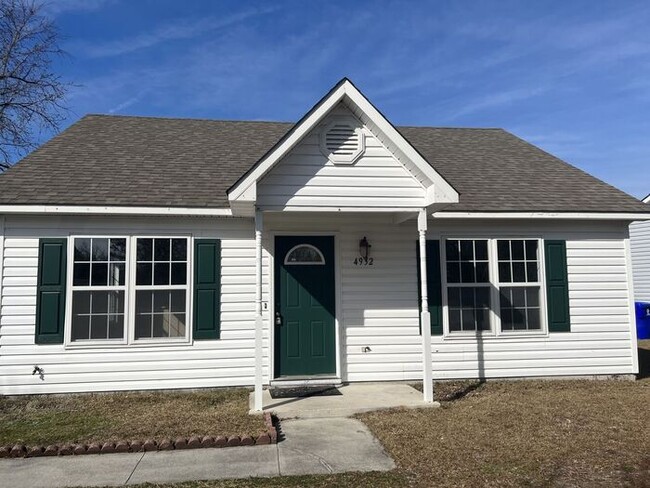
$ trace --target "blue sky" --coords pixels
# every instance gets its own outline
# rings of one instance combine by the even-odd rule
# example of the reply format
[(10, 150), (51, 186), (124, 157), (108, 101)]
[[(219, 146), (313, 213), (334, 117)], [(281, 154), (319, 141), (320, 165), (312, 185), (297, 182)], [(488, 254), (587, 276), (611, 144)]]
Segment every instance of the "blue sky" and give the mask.
[(68, 100), (71, 113), (66, 126), (88, 112), (155, 116), (296, 121), (340, 78), (348, 76), (393, 123), (400, 125), (502, 127), (635, 196), (644, 197), (650, 189), (650, 2), (616, 1), (474, 1), (396, 2), (329, 1), (52, 0), (47, 9), (65, 37), (62, 47), (70, 54), (55, 66), (66, 80), (75, 83)]

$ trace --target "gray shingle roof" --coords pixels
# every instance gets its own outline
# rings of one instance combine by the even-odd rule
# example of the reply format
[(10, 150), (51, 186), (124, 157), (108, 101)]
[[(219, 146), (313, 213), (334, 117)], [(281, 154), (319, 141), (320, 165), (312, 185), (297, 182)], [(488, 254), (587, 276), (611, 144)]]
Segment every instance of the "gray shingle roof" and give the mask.
[[(202, 120), (90, 115), (74, 124), (0, 176), (0, 204), (11, 204), (203, 207), (228, 207), (226, 191), (293, 126), (289, 123)], [(500, 129), (458, 129), (415, 127), (397, 128), (438, 172), (460, 192), (460, 203), (448, 207), (450, 211), (640, 212), (648, 211), (647, 206), (636, 199)]]

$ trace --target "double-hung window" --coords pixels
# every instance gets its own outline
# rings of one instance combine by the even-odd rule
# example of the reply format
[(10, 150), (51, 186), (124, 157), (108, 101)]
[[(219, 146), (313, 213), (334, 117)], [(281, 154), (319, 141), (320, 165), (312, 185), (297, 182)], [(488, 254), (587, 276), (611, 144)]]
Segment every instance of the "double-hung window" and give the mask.
[(443, 266), (446, 303), (446, 334), (459, 336), (491, 331), (495, 334), (538, 333), (544, 330), (544, 317), (542, 313), (544, 293), (540, 240), (536, 238), (493, 238), (487, 239), (452, 238), (444, 240)]
[(126, 260), (126, 238), (87, 237), (74, 239), (73, 259), (71, 341), (76, 342), (99, 340), (120, 341), (124, 339), (125, 327)]
[(189, 259), (188, 255), (189, 237), (72, 237), (71, 265), (72, 269), (71, 286), (70, 330), (69, 339), (71, 344), (92, 344), (160, 342), (173, 342), (186, 341), (189, 337)]
[(137, 260), (136, 264), (135, 303), (135, 340), (168, 338), (177, 339), (186, 337), (187, 325), (188, 279), (188, 240), (184, 238), (137, 238), (136, 250)]
[(498, 288), (499, 286), (501, 331), (541, 331), (540, 294), (539, 243), (538, 239), (498, 239), (497, 244), (498, 272)]
[(447, 293), (447, 298), (449, 314), (449, 332), (473, 332), (490, 330), (490, 315), (491, 295), (489, 269), (488, 241), (484, 239), (447, 239), (445, 245)]

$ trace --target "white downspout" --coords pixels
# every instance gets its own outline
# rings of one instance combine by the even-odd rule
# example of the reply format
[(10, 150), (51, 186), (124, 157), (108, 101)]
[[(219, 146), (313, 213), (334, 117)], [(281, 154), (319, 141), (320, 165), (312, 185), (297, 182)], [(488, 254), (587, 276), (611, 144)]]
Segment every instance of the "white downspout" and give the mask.
[(2, 292), (3, 284), (2, 286), (3, 278), (4, 251), (5, 237), (5, 215), (0, 215), (0, 302), (2, 299)]
[(253, 410), (259, 412), (263, 410), (263, 342), (263, 321), (262, 286), (262, 245), (263, 215), (262, 211), (256, 209), (255, 218), (255, 240), (256, 262), (256, 289), (255, 294), (256, 306), (255, 329), (255, 373), (254, 396), (254, 406)]
[(418, 215), (418, 226), (420, 259), (419, 263), (420, 271), (421, 309), (420, 320), (422, 336), (423, 372), (423, 390), (424, 402), (429, 403), (433, 403), (432, 361), (431, 330), (430, 314), (428, 308), (428, 290), (427, 286), (426, 249), (427, 216), (426, 209), (421, 209)]
[[(3, 297), (3, 276), (4, 256), (5, 234), (5, 216), (0, 214), (0, 305), (2, 301)], [(0, 323), (2, 320), (2, 307), (0, 306)], [(2, 347), (0, 344), (0, 349)]]

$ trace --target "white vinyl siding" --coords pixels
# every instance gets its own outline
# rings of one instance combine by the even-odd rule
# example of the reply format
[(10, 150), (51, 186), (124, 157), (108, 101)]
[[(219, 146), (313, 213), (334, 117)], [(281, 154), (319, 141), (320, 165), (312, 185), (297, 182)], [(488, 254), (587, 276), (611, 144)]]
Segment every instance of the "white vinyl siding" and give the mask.
[(630, 315), (625, 249), (626, 228), (618, 223), (589, 224), (577, 222), (517, 223), (504, 222), (500, 224), (477, 223), (473, 225), (447, 224), (456, 228), (470, 228), (497, 236), (507, 236), (508, 232), (525, 237), (537, 237), (566, 240), (571, 324), (571, 333), (550, 333), (542, 337), (525, 337), (524, 333), (519, 336), (488, 338), (482, 341), (470, 340), (453, 342), (435, 338), (433, 346), (434, 378), (514, 377), (568, 375), (628, 374), (636, 372), (632, 352), (632, 323)]
[[(43, 393), (252, 385), (254, 380), (255, 292), (255, 250), (252, 219), (160, 217), (16, 217), (7, 217), (5, 234), (0, 317), (0, 394)], [(73, 235), (182, 235), (222, 239), (222, 282), (221, 339), (184, 344), (67, 348), (63, 345), (34, 345), (36, 289), (39, 238)], [(433, 374), (435, 378), (516, 377), (532, 376), (630, 374), (635, 372), (625, 248), (626, 227), (616, 222), (587, 223), (575, 221), (443, 221), (432, 219), (429, 225), (428, 239), (449, 235), (464, 237), (540, 237), (544, 239), (566, 239), (567, 245), (571, 323), (571, 333), (546, 333), (531, 337), (524, 334), (485, 338), (478, 342), (475, 337), (432, 337)], [(268, 290), (272, 279), (269, 255), (275, 233), (335, 235), (338, 282), (337, 318), (339, 322), (340, 374), (342, 381), (421, 380), (422, 350), (419, 322), (416, 257), (417, 228), (414, 221), (395, 225), (392, 215), (348, 215), (268, 214), (265, 219), (263, 275), (264, 329), (264, 383), (269, 381), (269, 315), (273, 309)], [(359, 253), (359, 239), (366, 236), (371, 245), (372, 266), (353, 264)], [(44, 380), (31, 373), (35, 364), (44, 369)]]
[(637, 301), (650, 302), (650, 221), (636, 222), (630, 225), (630, 237), (631, 253), (633, 269), (635, 297)]
[[(335, 164), (322, 153), (320, 145), (320, 131), (327, 127), (332, 118), (327, 118), (317, 128), (308, 135), (259, 182), (257, 190), (257, 206), (266, 209), (283, 209), (320, 208), (324, 209), (385, 207), (406, 207), (413, 208), (424, 205), (425, 188), (404, 165), (366, 128), (358, 121), (360, 129), (365, 135), (365, 151), (352, 165)], [(349, 110), (340, 107), (332, 113), (333, 118), (351, 114)]]
[[(571, 333), (545, 333), (531, 337), (529, 332), (509, 332), (507, 336), (490, 337), (478, 342), (475, 337), (465, 338), (434, 336), (432, 340), (433, 376), (438, 379), (575, 375), (631, 374), (635, 372), (632, 353), (631, 328), (624, 240), (627, 234), (625, 227), (619, 223), (541, 222), (523, 222), (438, 221), (430, 220), (428, 239), (438, 239), (442, 235), (488, 236), (510, 238), (514, 235), (566, 240), (571, 312)], [(342, 359), (341, 377), (345, 381), (418, 380), (422, 375), (415, 251), (418, 232), (413, 221), (397, 226), (379, 218), (342, 216), (328, 220), (309, 216), (289, 219), (285, 214), (267, 219), (267, 224), (278, 232), (318, 232), (323, 229), (337, 233), (341, 281), (340, 304)], [(365, 235), (372, 246), (373, 266), (355, 266), (353, 262), (358, 255), (358, 242)]]
[[(249, 385), (254, 382), (254, 337), (255, 253), (252, 222), (241, 219), (189, 218), (176, 217), (162, 218), (72, 217), (7, 217), (0, 317), (0, 394), (80, 392), (137, 389), (184, 388)], [(190, 345), (143, 345), (73, 348), (62, 345), (35, 345), (34, 340), (38, 246), (39, 238), (81, 233), (103, 235), (167, 235), (174, 234), (221, 239), (222, 253), (221, 339), (196, 341)], [(264, 343), (265, 364), (268, 364), (268, 324), (265, 324)], [(44, 369), (44, 379), (31, 375), (34, 364)], [(268, 276), (264, 277), (264, 299), (268, 301)], [(268, 372), (265, 366), (264, 377), (267, 382)]]

